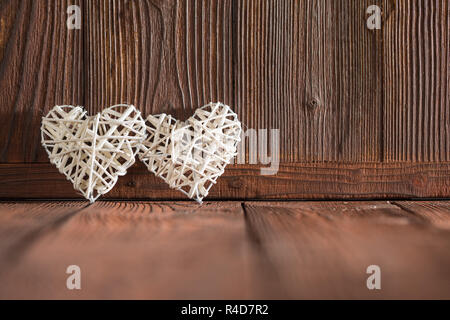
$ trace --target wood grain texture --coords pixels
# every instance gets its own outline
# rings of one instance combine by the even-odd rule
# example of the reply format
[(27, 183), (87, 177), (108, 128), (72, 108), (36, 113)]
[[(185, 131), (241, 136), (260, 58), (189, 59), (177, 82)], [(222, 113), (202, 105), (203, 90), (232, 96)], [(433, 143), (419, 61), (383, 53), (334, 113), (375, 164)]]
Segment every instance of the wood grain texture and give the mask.
[[(450, 202), (420, 202), (265, 202), (208, 202), (201, 206), (191, 202), (111, 202), (101, 201), (87, 207), (81, 202), (41, 202), (0, 202), (0, 298), (79, 299), (265, 299), (315, 298), (328, 299), (450, 298), (450, 260), (450, 232), (428, 222), (412, 211), (420, 210), (425, 215), (436, 208), (450, 208)], [(369, 291), (366, 286), (366, 268), (374, 264), (381, 266), (381, 291)], [(67, 267), (75, 264), (81, 268), (81, 291), (66, 289)], [(440, 221), (450, 220), (447, 214)]]
[(382, 48), (375, 35), (364, 27), (365, 9), (372, 3), (368, 1), (249, 1), (241, 0), (233, 10), (237, 18), (237, 29), (234, 34), (236, 38), (235, 106), (242, 121), (247, 128), (264, 129), (274, 128), (281, 130), (281, 158), (283, 162), (320, 162), (327, 161), (358, 162), (377, 161), (381, 159), (381, 136), (382, 70), (379, 64)]
[(231, 105), (238, 114), (246, 129), (281, 129), (281, 159), (286, 162), (337, 161), (380, 161), (381, 111), (378, 107), (382, 99), (380, 66), (375, 62), (382, 52), (374, 34), (360, 26), (368, 1), (331, 3), (327, 1), (312, 3), (301, 1), (149, 1), (137, 2), (118, 0), (105, 3), (90, 2), (87, 8), (88, 25), (85, 29), (86, 52), (88, 56), (87, 103), (92, 112), (113, 104), (125, 102), (135, 104), (146, 114), (165, 112), (182, 119), (190, 117), (195, 109), (211, 101), (221, 101)]
[[(448, 166), (450, 159), (450, 75), (449, 6), (446, 0), (359, 1), (209, 0), (72, 1), (60, 0), (51, 3), (26, 0), (20, 2), (9, 0), (0, 3), (0, 176), (7, 177), (0, 189), (0, 198), (52, 197), (75, 197), (70, 188), (45, 165), (48, 161), (40, 142), (39, 129), (41, 116), (56, 104), (81, 104), (93, 114), (113, 104), (128, 103), (136, 105), (145, 115), (166, 112), (180, 119), (189, 118), (196, 108), (211, 101), (224, 101), (237, 112), (246, 129), (280, 129), (280, 151), (281, 169), (277, 177), (259, 177), (259, 166), (233, 166), (212, 193), (213, 198), (231, 199), (372, 198), (449, 197)], [(135, 198), (180, 199), (178, 194), (168, 190), (137, 166), (109, 196), (115, 198)], [(370, 31), (366, 27), (366, 8), (376, 3), (383, 8), (383, 30)], [(66, 9), (69, 4), (80, 4), (83, 16), (82, 30), (68, 30)], [(56, 191), (40, 186), (50, 181), (62, 186)], [(25, 184), (29, 172), (34, 172), (31, 183)], [(249, 147), (246, 143), (246, 160), (249, 164)], [(277, 190), (266, 183), (275, 183)]]
[[(402, 199), (425, 198), (446, 198), (450, 193), (450, 163), (424, 164), (405, 163), (391, 164), (329, 164), (281, 164), (279, 174), (272, 176), (261, 176), (259, 167), (247, 165), (234, 165), (229, 167), (211, 190), (208, 200), (233, 199), (340, 199)], [(68, 199), (81, 198), (73, 189), (72, 185), (50, 164), (0, 164), (0, 198), (29, 199), (43, 198), (50, 199)], [(140, 162), (129, 169), (127, 175), (120, 178), (115, 187), (104, 197), (111, 199), (127, 199), (182, 200), (187, 199), (180, 193), (170, 189), (163, 181), (150, 174)]]
[[(324, 202), (302, 203), (245, 203), (246, 217), (254, 239), (259, 245), (267, 263), (271, 265), (280, 283), (280, 296), (296, 299), (389, 299), (446, 298), (450, 297), (450, 258), (448, 254), (450, 247), (450, 234), (425, 227), (417, 217), (394, 205), (384, 202)], [(381, 269), (381, 291), (368, 291), (366, 285), (367, 275), (366, 270), (369, 265), (378, 265)]]
[(395, 1), (395, 9), (385, 24), (383, 29), (384, 51), (384, 100), (385, 128), (384, 133), (385, 161), (448, 161), (450, 157), (450, 7), (448, 1), (433, 0), (429, 1), (411, 0)]
[(135, 104), (145, 115), (167, 112), (182, 120), (190, 117), (197, 108), (212, 101), (221, 101), (231, 105), (232, 103), (231, 0), (217, 1), (168, 0), (164, 1), (131, 1), (116, 0), (107, 2), (89, 2), (86, 12), (89, 23), (85, 31), (86, 52), (88, 56), (87, 103), (92, 112), (100, 110), (106, 106), (119, 103)]
[[(195, 299), (246, 298), (257, 295), (250, 269), (253, 254), (249, 250), (241, 203), (206, 203), (202, 206), (191, 203), (98, 202), (74, 216), (59, 228), (34, 243), (13, 270), (9, 270), (0, 277), (2, 285), (0, 291), (0, 298), (33, 298), (46, 299), (50, 298), (83, 299), (101, 298), (106, 299)], [(66, 287), (66, 267), (73, 264), (80, 266), (82, 273), (82, 290), (69, 291)], [(256, 270), (256, 266), (252, 264), (251, 269)]]
[(84, 202), (30, 202), (26, 203), (0, 203), (0, 276), (3, 276), (27, 251), (38, 239), (57, 228), (80, 210), (88, 205)]
[(83, 51), (81, 30), (68, 30), (66, 24), (67, 15), (66, 10), (70, 4), (82, 5), (81, 1), (21, 1), (7, 0), (0, 3), (0, 129), (0, 163), (47, 161), (47, 157), (40, 145), (40, 123), (42, 115), (56, 104), (83, 104)]
[(418, 217), (438, 228), (441, 228), (446, 230), (450, 230), (450, 206), (448, 202), (424, 201), (403, 201), (399, 202), (395, 202), (396, 205), (409, 212), (412, 214), (417, 215)]

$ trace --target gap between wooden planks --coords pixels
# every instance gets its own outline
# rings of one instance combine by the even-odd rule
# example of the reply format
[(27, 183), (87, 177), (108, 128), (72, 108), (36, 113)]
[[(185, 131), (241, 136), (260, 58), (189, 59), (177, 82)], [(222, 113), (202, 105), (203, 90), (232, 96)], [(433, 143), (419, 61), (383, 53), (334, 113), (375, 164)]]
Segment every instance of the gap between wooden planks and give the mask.
[[(209, 202), (201, 206), (191, 202), (102, 201), (90, 206), (80, 201), (37, 201), (33, 202), (0, 202), (0, 299), (16, 298), (109, 299), (199, 299), (324, 298), (328, 299), (359, 298), (450, 298), (450, 202), (409, 201), (395, 202)], [(79, 292), (66, 290), (66, 267), (74, 264), (80, 266), (82, 274), (82, 288)], [(373, 264), (380, 265), (382, 273), (382, 291), (369, 291), (366, 287), (366, 268)]]

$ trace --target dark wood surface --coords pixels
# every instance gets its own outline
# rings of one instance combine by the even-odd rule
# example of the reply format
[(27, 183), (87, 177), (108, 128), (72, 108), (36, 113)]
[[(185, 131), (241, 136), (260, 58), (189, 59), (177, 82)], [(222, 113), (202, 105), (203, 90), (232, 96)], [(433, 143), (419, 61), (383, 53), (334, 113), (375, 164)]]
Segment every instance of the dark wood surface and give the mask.
[(85, 6), (88, 23), (84, 31), (87, 56), (86, 103), (91, 112), (96, 112), (109, 105), (126, 102), (137, 105), (145, 114), (170, 113), (181, 119), (189, 118), (198, 107), (213, 101), (222, 101), (233, 107), (246, 128), (259, 129), (281, 129), (281, 157), (284, 162), (339, 161), (381, 161), (382, 117), (382, 65), (377, 63), (382, 55), (382, 46), (376, 40), (377, 35), (365, 29), (365, 11), (372, 1), (348, 1), (336, 3), (324, 0), (316, 1), (212, 1), (172, 0), (156, 2), (147, 0), (131, 2), (117, 1), (94, 3)]
[(47, 156), (40, 143), (40, 128), (41, 118), (55, 105), (71, 104), (84, 105), (84, 91), (83, 38), (82, 33), (67, 29), (66, 24), (67, 15), (65, 13), (70, 4), (80, 4), (79, 0), (71, 1), (67, 0), (49, 1), (23, 1), (7, 0), (0, 3), (0, 139), (0, 163), (7, 163), (47, 161)]
[[(40, 118), (56, 104), (84, 105), (91, 114), (115, 103), (134, 103), (145, 115), (165, 112), (184, 120), (205, 103), (218, 100), (229, 104), (238, 114), (245, 129), (280, 129), (280, 173), (273, 177), (258, 176), (259, 165), (236, 166), (227, 171), (227, 177), (235, 176), (232, 184), (222, 180), (212, 193), (214, 198), (231, 199), (246, 197), (250, 199), (309, 198), (450, 197), (448, 171), (450, 148), (449, 4), (447, 0), (356, 1), (212, 0), (72, 1), (60, 0), (50, 2), (5, 0), (0, 3), (0, 174), (2, 180), (0, 198), (74, 197), (67, 185), (56, 191), (50, 184), (63, 179), (45, 168), (48, 159), (40, 143)], [(177, 193), (169, 192), (158, 180), (143, 174), (141, 166), (131, 169), (131, 177), (123, 177), (109, 198), (180, 198)], [(373, 3), (383, 9), (383, 29), (371, 31), (366, 28), (366, 8)], [(83, 17), (81, 30), (68, 30), (66, 9), (69, 4), (80, 5)], [(236, 189), (239, 185), (245, 185), (243, 193)], [(123, 187), (129, 182), (139, 188)], [(269, 182), (280, 188), (274, 191)], [(371, 177), (360, 176), (366, 171)], [(399, 168), (397, 175), (392, 168)]]
[[(160, 299), (292, 298), (371, 299), (402, 298), (450, 298), (450, 263), (449, 202), (385, 202), (207, 202), (202, 207), (192, 202), (101, 202), (88, 206), (83, 202), (4, 202), (0, 203), (0, 299), (14, 298), (115, 299), (153, 298)], [(372, 264), (381, 267), (381, 291), (369, 291), (366, 286), (366, 268)], [(81, 269), (81, 290), (66, 290), (66, 267), (77, 264)]]
[[(444, 297), (450, 295), (450, 257), (447, 252), (450, 247), (450, 234), (429, 224), (426, 215), (421, 220), (395, 203), (383, 202), (327, 202), (281, 203), (245, 203), (249, 226), (255, 239), (278, 280), (280, 292), (290, 298), (312, 299), (360, 298), (364, 299), (379, 298), (387, 299)], [(380, 266), (382, 275), (381, 291), (370, 292), (365, 285), (367, 278), (366, 270), (369, 265)], [(426, 214), (432, 214), (432, 207)], [(448, 201), (444, 206), (449, 207)]]
[(412, 214), (416, 215), (420, 218), (425, 222), (429, 223), (435, 227), (450, 230), (450, 209), (446, 202), (418, 202), (404, 201), (402, 202), (395, 202), (395, 204)]
[[(260, 173), (260, 166), (242, 165), (230, 165), (210, 191), (209, 200), (232, 199), (238, 200), (251, 199), (265, 200), (270, 199), (401, 199), (428, 198), (448, 198), (450, 193), (450, 163), (386, 163), (354, 164), (319, 163), (315, 164), (282, 164), (277, 175), (263, 177)], [(83, 199), (81, 195), (74, 191), (71, 183), (50, 164), (0, 164), (0, 193), (3, 197), (17, 199)], [(120, 177), (116, 185), (104, 198), (121, 199), (186, 200), (184, 195), (171, 189), (161, 180), (148, 172), (142, 164), (138, 163), (128, 171), (126, 176)]]
[(402, 1), (392, 1), (395, 5), (390, 17), (385, 24), (383, 30), (384, 52), (384, 133), (385, 161), (448, 161), (450, 157), (450, 7), (449, 1), (414, 1), (404, 0)]

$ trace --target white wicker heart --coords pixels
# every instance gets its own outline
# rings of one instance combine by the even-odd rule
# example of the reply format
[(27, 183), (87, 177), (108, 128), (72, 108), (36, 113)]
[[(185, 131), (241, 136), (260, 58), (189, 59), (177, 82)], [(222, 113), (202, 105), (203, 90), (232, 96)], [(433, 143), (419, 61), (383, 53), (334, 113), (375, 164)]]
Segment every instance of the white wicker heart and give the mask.
[(237, 146), (240, 141), (241, 125), (235, 113), (226, 105), (220, 103), (211, 103), (197, 110), (194, 115), (185, 122), (178, 121), (169, 115), (163, 114), (154, 116), (150, 115), (147, 119), (147, 138), (141, 145), (139, 156), (140, 160), (147, 166), (148, 170), (164, 180), (170, 187), (178, 190), (200, 203), (207, 196), (210, 189), (224, 172), (225, 168), (237, 153)]
[(135, 157), (141, 142), (146, 138), (146, 130), (145, 123), (140, 114), (133, 105), (115, 105), (90, 118), (81, 106), (56, 106), (42, 119), (41, 134), (42, 144), (46, 150), (50, 160), (66, 178), (72, 182), (75, 190), (79, 191), (87, 199), (93, 202), (100, 196), (110, 191), (116, 183), (119, 176), (125, 175), (127, 170), (135, 161)]

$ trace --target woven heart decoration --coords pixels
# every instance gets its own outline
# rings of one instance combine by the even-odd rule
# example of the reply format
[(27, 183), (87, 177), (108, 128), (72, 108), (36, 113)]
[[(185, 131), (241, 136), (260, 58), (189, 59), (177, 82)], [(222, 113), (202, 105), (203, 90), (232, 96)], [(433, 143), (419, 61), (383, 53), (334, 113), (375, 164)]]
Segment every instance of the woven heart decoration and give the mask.
[(41, 132), (42, 144), (46, 150), (50, 160), (66, 178), (72, 182), (75, 190), (81, 192), (84, 197), (93, 203), (100, 196), (110, 191), (116, 183), (119, 176), (125, 175), (128, 169), (135, 161), (135, 156), (139, 148), (139, 144), (146, 138), (146, 129), (145, 122), (133, 105), (115, 105), (94, 116), (87, 116), (87, 112), (78, 106), (56, 106), (42, 119)]
[(147, 166), (148, 170), (164, 180), (171, 188), (179, 190), (201, 204), (203, 198), (207, 196), (210, 189), (224, 172), (225, 168), (237, 153), (237, 146), (240, 141), (241, 125), (236, 115), (230, 107), (219, 102), (209, 104), (196, 110), (195, 114), (185, 122), (179, 121), (169, 115), (163, 114), (154, 116), (150, 115), (147, 119), (147, 138), (141, 145), (139, 156), (140, 160)]

